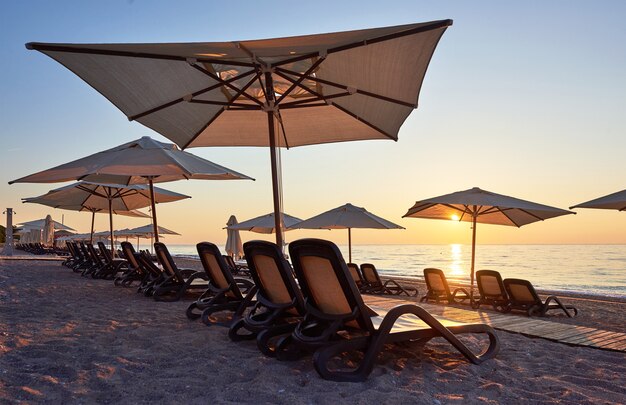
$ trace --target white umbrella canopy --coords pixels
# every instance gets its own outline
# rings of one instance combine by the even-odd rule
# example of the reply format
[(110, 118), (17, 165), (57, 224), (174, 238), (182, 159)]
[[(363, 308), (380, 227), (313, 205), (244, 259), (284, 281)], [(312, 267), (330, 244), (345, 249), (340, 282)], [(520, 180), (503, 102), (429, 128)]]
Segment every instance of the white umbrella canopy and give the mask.
[(349, 203), (333, 209), (332, 209), (293, 225), (290, 229), (348, 229), (349, 253), (349, 260), (351, 263), (351, 228), (381, 229), (406, 229), (401, 226), (368, 212), (365, 208), (355, 206)]
[[(60, 44), (28, 43), (26, 48), (38, 50), (56, 60), (76, 74), (112, 102), (131, 120), (135, 120), (167, 137), (183, 148), (201, 146), (269, 146), (271, 151), (275, 228), (280, 229), (281, 214), (276, 148), (355, 140), (384, 139), (397, 140), (399, 129), (413, 109), (417, 108), (419, 94), (426, 71), (439, 40), (452, 21), (443, 20), (389, 27), (284, 38), (227, 42), (148, 44)], [(282, 231), (276, 233), (278, 246), (282, 245)]]
[[(40, 172), (9, 182), (10, 185), (17, 182), (34, 183), (49, 183), (76, 180), (83, 180), (92, 183), (126, 185), (150, 185), (141, 193), (150, 197), (154, 182), (164, 182), (185, 179), (218, 180), (254, 179), (184, 151), (179, 150), (177, 146), (172, 144), (159, 142), (149, 137), (143, 137), (137, 140)], [(152, 199), (153, 222), (156, 229), (156, 200)], [(117, 208), (126, 210), (140, 207), (124, 207)], [(108, 209), (108, 205), (103, 207)]]
[(115, 251), (113, 244), (113, 214), (118, 211), (123, 212), (128, 216), (143, 216), (143, 213), (129, 212), (135, 209), (149, 206), (153, 204), (177, 201), (192, 197), (159, 188), (150, 189), (147, 185), (138, 184), (127, 186), (116, 184), (101, 184), (83, 181), (52, 190), (41, 196), (22, 199), (24, 203), (36, 203), (62, 209), (83, 210), (92, 212), (92, 234), (93, 230), (95, 213), (103, 210), (109, 213), (109, 217), (111, 237), (111, 250)]
[[(275, 219), (274, 212), (244, 221), (234, 225), (228, 226), (224, 229), (235, 230), (243, 230), (266, 234), (270, 234), (276, 232), (275, 223)], [(284, 213), (282, 214), (283, 223), (282, 227), (287, 230), (303, 220)]]
[[(35, 229), (40, 229), (40, 230), (44, 228), (46, 219), (42, 218), (43, 219), (34, 220), (21, 223), (17, 225), (20, 229), (26, 230)], [(67, 230), (74, 231), (74, 229), (59, 222), (53, 220), (54, 226), (56, 230)]]
[(579, 208), (612, 209), (610, 210), (626, 211), (626, 189), (618, 192), (614, 193), (601, 197), (582, 203), (570, 207), (570, 209)]
[(574, 212), (494, 193), (475, 187), (471, 189), (418, 201), (411, 207), (403, 217), (407, 217), (464, 221), (473, 223), (471, 268), (470, 272), (471, 286), (471, 295), (473, 296), (475, 254), (476, 230), (476, 224), (480, 223), (520, 227), (534, 222), (569, 214), (575, 214)]
[(227, 239), (225, 249), (227, 254), (236, 259), (237, 259), (243, 256), (243, 249), (241, 237), (238, 230), (228, 228), (235, 225), (239, 223), (238, 222), (235, 216), (232, 214), (227, 222)]
[[(143, 237), (149, 237), (154, 236), (154, 230), (152, 224), (149, 224), (144, 226), (134, 228), (126, 230), (122, 233), (125, 235), (132, 235), (136, 237), (138, 236)], [(160, 226), (158, 228), (158, 233), (162, 235), (181, 235), (176, 232)]]

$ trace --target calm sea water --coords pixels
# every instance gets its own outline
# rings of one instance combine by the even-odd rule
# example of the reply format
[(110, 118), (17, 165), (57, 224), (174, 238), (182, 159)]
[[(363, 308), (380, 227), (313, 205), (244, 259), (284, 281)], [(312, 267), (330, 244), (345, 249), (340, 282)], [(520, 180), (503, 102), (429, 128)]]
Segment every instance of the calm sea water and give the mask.
[[(549, 290), (574, 292), (626, 298), (626, 245), (479, 245), (476, 252), (476, 270), (483, 269), (498, 270), (504, 278), (511, 277), (529, 279), (537, 288)], [(352, 255), (354, 263), (372, 262), (382, 274), (422, 278), (424, 267), (435, 267), (444, 270), (448, 278), (469, 282), (469, 273), (471, 258), (471, 246), (458, 244), (451, 245), (365, 245), (353, 246)], [(194, 245), (169, 245), (172, 254), (185, 256), (198, 257)], [(347, 246), (339, 246), (346, 260), (348, 259)]]

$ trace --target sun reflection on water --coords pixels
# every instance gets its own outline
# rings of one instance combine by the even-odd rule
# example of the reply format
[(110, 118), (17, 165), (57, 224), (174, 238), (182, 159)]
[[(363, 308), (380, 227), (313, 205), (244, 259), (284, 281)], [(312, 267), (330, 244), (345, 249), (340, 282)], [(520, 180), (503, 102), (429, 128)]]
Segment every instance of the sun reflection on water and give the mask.
[(462, 257), (462, 248), (461, 244), (450, 244), (450, 257), (451, 261), (450, 270), (450, 276), (461, 276), (465, 273), (462, 267), (463, 262)]

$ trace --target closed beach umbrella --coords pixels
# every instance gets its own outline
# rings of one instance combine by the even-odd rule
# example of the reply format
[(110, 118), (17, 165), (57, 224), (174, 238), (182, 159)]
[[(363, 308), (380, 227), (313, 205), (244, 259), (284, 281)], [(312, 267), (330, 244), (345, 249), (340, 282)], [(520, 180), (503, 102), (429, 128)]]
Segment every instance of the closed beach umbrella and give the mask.
[(344, 205), (330, 210), (293, 225), (291, 229), (348, 229), (349, 255), (349, 261), (352, 262), (351, 255), (351, 228), (381, 229), (404, 229), (403, 227), (375, 215), (369, 212), (364, 208), (355, 206), (349, 203)]
[(44, 227), (42, 233), (42, 243), (47, 246), (52, 246), (54, 243), (54, 223), (51, 216), (47, 214), (45, 221)]
[(614, 193), (592, 200), (572, 206), (570, 209), (579, 208), (609, 209), (614, 210), (622, 211), (626, 211), (626, 189), (618, 192)]
[[(9, 182), (10, 185), (17, 182), (34, 183), (49, 183), (79, 180), (95, 183), (122, 185), (145, 185), (149, 186), (143, 194), (153, 197), (154, 191), (153, 183), (187, 179), (216, 180), (252, 179), (249, 177), (189, 153), (179, 150), (176, 145), (156, 141), (149, 137), (143, 137), (137, 140), (34, 174)], [(151, 204), (154, 228), (156, 229), (157, 223), (155, 199), (151, 197)], [(120, 207), (125, 210), (134, 209), (131, 207)]]
[(511, 197), (494, 193), (475, 187), (471, 189), (418, 201), (412, 206), (403, 217), (452, 220), (472, 222), (472, 249), (470, 277), (471, 281), (471, 294), (473, 298), (476, 231), (477, 223), (512, 226), (520, 227), (534, 222), (569, 214), (575, 214), (574, 212), (535, 203)]
[(177, 201), (191, 197), (159, 188), (150, 187), (140, 184), (126, 186), (118, 184), (101, 184), (83, 181), (71, 184), (67, 186), (52, 190), (42, 196), (23, 199), (24, 203), (36, 203), (58, 208), (81, 210), (81, 206), (92, 213), (92, 233), (93, 231), (93, 220), (96, 210), (105, 210), (109, 213), (111, 248), (114, 253), (113, 213), (119, 210), (124, 212), (153, 205), (153, 204)]
[[(241, 230), (250, 231), (258, 233), (269, 234), (276, 232), (276, 225), (274, 213), (270, 213), (241, 222), (237, 224), (225, 227), (226, 229), (233, 230)], [(282, 214), (282, 224), (278, 226), (283, 229), (287, 230), (303, 220), (283, 213)]]
[(236, 225), (238, 222), (235, 216), (231, 215), (227, 223), (227, 239), (225, 249), (227, 254), (236, 259), (240, 258), (243, 254), (243, 250), (242, 241), (238, 230), (234, 229), (230, 229), (229, 227)]
[(397, 26), (285, 38), (223, 42), (153, 44), (67, 44), (29, 43), (25, 47), (40, 51), (61, 63), (101, 93), (128, 117), (158, 132), (183, 148), (206, 146), (269, 146), (271, 160), (276, 239), (278, 245), (282, 246), (280, 182), (278, 172), (278, 148), (356, 140), (385, 139), (397, 140), (400, 127), (418, 103), (419, 94), (426, 71), (439, 40), (452, 21), (442, 20)]

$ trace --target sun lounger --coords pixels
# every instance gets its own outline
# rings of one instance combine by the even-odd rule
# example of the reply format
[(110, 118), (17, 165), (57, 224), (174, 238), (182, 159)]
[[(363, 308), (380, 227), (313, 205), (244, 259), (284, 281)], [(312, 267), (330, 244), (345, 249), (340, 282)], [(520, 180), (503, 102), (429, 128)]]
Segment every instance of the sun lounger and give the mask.
[(212, 324), (211, 315), (216, 312), (223, 311), (233, 311), (233, 322), (239, 319), (246, 308), (254, 304), (252, 300), (256, 291), (256, 286), (247, 279), (234, 278), (219, 249), (214, 243), (202, 242), (196, 245), (205, 273), (205, 277), (209, 281), (208, 287), (201, 297), (187, 308), (186, 314), (189, 319), (200, 319), (208, 326)]
[(125, 259), (121, 258), (114, 258), (112, 255), (110, 250), (105, 246), (103, 242), (98, 242), (99, 249), (101, 254), (103, 258), (106, 263), (106, 266), (98, 271), (96, 275), (96, 278), (114, 279), (119, 273), (125, 271), (128, 267), (128, 263)]
[[(304, 239), (289, 243), (289, 249), (294, 269), (304, 297), (306, 314), (289, 338), (289, 342), (281, 342), (281, 350), (277, 352), (278, 359), (293, 359), (302, 351), (315, 351), (313, 359), (316, 370), (323, 378), (338, 381), (364, 381), (372, 370), (376, 359), (385, 344), (399, 342), (418, 340), (425, 342), (436, 337), (443, 337), (471, 362), (477, 364), (496, 355), (499, 349), (499, 342), (494, 330), (486, 324), (464, 324), (438, 320), (420, 306), (409, 304), (396, 306), (380, 317), (365, 305), (337, 246), (331, 242), (317, 239)], [(330, 369), (329, 362), (343, 352), (360, 351), (364, 352), (364, 358), (357, 367), (352, 369)], [(476, 355), (455, 336), (462, 333), (487, 334), (490, 343), (483, 353)]]
[(374, 265), (369, 263), (363, 263), (360, 267), (365, 286), (361, 290), (366, 293), (379, 294), (399, 295), (403, 294), (407, 296), (418, 296), (418, 288), (402, 286), (399, 283), (392, 279), (388, 279), (385, 283), (382, 283), (381, 279)]
[(363, 279), (360, 268), (357, 264), (353, 263), (347, 263), (347, 266), (350, 272), (350, 274), (352, 278), (357, 286), (357, 287), (361, 292), (365, 292), (366, 288), (366, 285)]
[(152, 255), (143, 251), (139, 251), (141, 252), (134, 254), (138, 264), (145, 275), (137, 289), (137, 292), (143, 294), (148, 297), (152, 297), (156, 287), (164, 281), (168, 276), (154, 263)]
[(476, 280), (480, 295), (479, 299), (472, 304), (475, 309), (477, 309), (482, 305), (490, 305), (497, 311), (504, 313), (509, 312), (511, 308), (509, 298), (503, 283), (503, 281), (499, 272), (491, 270), (480, 270), (476, 272)]
[(85, 269), (82, 274), (84, 276), (89, 275), (93, 278), (98, 278), (98, 272), (102, 269), (107, 266), (107, 264), (102, 257), (91, 243), (84, 243), (89, 253), (89, 256), (91, 260), (92, 265)]
[(134, 248), (132, 244), (128, 242), (121, 242), (122, 254), (127, 263), (127, 267), (123, 273), (118, 275), (114, 280), (114, 285), (126, 287), (131, 287), (134, 281), (141, 283), (147, 275), (143, 270), (138, 262)]
[[(250, 241), (243, 245), (246, 258), (251, 275), (257, 288), (256, 304), (244, 317), (231, 325), (228, 336), (234, 341), (257, 338), (257, 345), (261, 352), (269, 356), (274, 356), (274, 348), (270, 344), (270, 340), (278, 336), (291, 333), (304, 314), (304, 302), (300, 291), (295, 281), (291, 267), (284, 257), (280, 249), (274, 243), (262, 241)], [(240, 333), (245, 330), (249, 333)]]
[(508, 278), (502, 281), (509, 297), (511, 309), (526, 311), (528, 316), (538, 315), (539, 316), (545, 316), (546, 312), (550, 310), (562, 310), (569, 318), (577, 315), (578, 311), (575, 307), (563, 305), (557, 296), (548, 296), (545, 302), (541, 300), (530, 281), (520, 279)]
[(182, 298), (185, 293), (190, 292), (200, 292), (206, 289), (208, 284), (206, 276), (203, 272), (190, 269), (179, 269), (170, 254), (165, 244), (157, 241), (154, 246), (156, 256), (159, 263), (162, 266), (165, 279), (159, 283), (154, 287), (152, 296), (157, 301), (177, 301)]
[(427, 288), (426, 294), (421, 298), (420, 302), (428, 302), (429, 300), (433, 300), (437, 303), (443, 300), (451, 304), (458, 302), (462, 302), (469, 299), (470, 297), (469, 293), (464, 288), (456, 288), (452, 293), (451, 291), (444, 273), (441, 269), (431, 268), (426, 268), (424, 271), (424, 278)]

